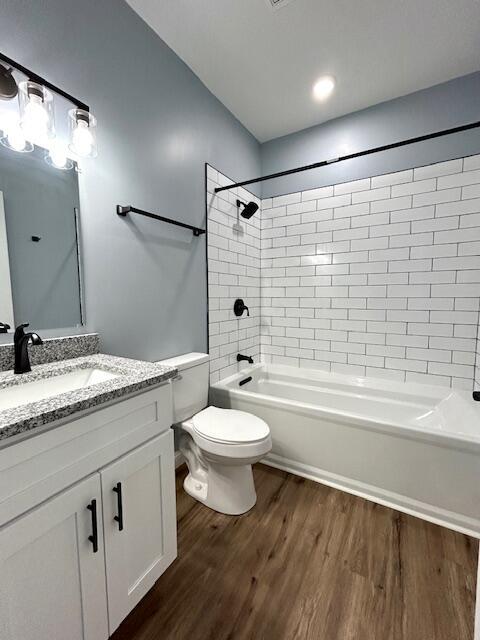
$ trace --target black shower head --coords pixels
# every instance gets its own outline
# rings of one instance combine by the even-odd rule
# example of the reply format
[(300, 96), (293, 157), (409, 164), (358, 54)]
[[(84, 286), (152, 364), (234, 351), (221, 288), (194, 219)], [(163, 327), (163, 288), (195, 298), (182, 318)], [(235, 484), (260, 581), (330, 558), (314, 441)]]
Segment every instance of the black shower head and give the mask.
[(255, 202), (251, 201), (247, 203), (245, 203), (239, 200), (237, 200), (237, 207), (243, 206), (244, 208), (242, 212), (241, 211), (241, 216), (247, 219), (249, 219), (255, 214), (259, 207)]

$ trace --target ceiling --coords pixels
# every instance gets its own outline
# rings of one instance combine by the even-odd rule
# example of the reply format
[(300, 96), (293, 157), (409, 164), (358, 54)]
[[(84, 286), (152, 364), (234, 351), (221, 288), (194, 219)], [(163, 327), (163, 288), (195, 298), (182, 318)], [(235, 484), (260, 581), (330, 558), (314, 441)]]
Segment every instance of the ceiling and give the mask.
[[(422, 89), (480, 69), (480, 0), (292, 0), (274, 12), (267, 0), (127, 0), (132, 7), (187, 64), (211, 91), (261, 142), (302, 129), (368, 106)], [(337, 81), (336, 91), (328, 101), (319, 104), (312, 99), (312, 84), (322, 74), (333, 74)]]

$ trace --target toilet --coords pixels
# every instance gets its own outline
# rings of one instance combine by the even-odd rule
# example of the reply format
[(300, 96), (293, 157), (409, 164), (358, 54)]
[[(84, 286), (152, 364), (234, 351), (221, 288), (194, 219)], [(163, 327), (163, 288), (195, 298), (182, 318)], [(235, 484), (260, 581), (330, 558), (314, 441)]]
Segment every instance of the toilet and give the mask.
[(180, 450), (185, 459), (189, 472), (184, 482), (184, 489), (191, 496), (213, 510), (227, 515), (239, 515), (251, 509), (257, 503), (252, 470), (252, 465), (266, 455), (272, 448), (269, 426), (261, 419), (247, 412), (208, 406), (209, 370), (209, 355), (200, 353), (189, 353), (160, 362), (178, 369), (178, 376), (172, 380), (174, 422), (180, 432)]

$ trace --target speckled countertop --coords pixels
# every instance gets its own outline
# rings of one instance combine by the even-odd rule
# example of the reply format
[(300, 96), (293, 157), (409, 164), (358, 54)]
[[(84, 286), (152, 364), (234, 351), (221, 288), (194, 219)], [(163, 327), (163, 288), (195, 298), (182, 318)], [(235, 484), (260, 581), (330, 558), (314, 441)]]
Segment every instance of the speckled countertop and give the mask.
[[(101, 382), (25, 404), (2, 410), (0, 397), (0, 442), (4, 440), (82, 411), (87, 410), (102, 404), (165, 382), (176, 375), (176, 369), (158, 364), (101, 354), (96, 354), (40, 365), (33, 367), (31, 373), (19, 375), (9, 372), (0, 372), (0, 396), (2, 389), (49, 379), (83, 369), (97, 369), (118, 376)], [(28, 387), (25, 387), (25, 394), (29, 393)]]

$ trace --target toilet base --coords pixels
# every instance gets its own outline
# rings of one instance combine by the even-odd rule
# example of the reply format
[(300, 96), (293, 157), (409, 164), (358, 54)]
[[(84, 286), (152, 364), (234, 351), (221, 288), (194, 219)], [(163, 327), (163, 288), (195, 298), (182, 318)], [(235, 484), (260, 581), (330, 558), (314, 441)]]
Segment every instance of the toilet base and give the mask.
[(251, 464), (243, 465), (223, 465), (216, 463), (210, 463), (204, 479), (196, 479), (190, 471), (184, 482), (184, 489), (189, 495), (215, 511), (228, 515), (240, 515), (250, 510), (256, 503), (256, 493), (254, 485), (252, 468)]

